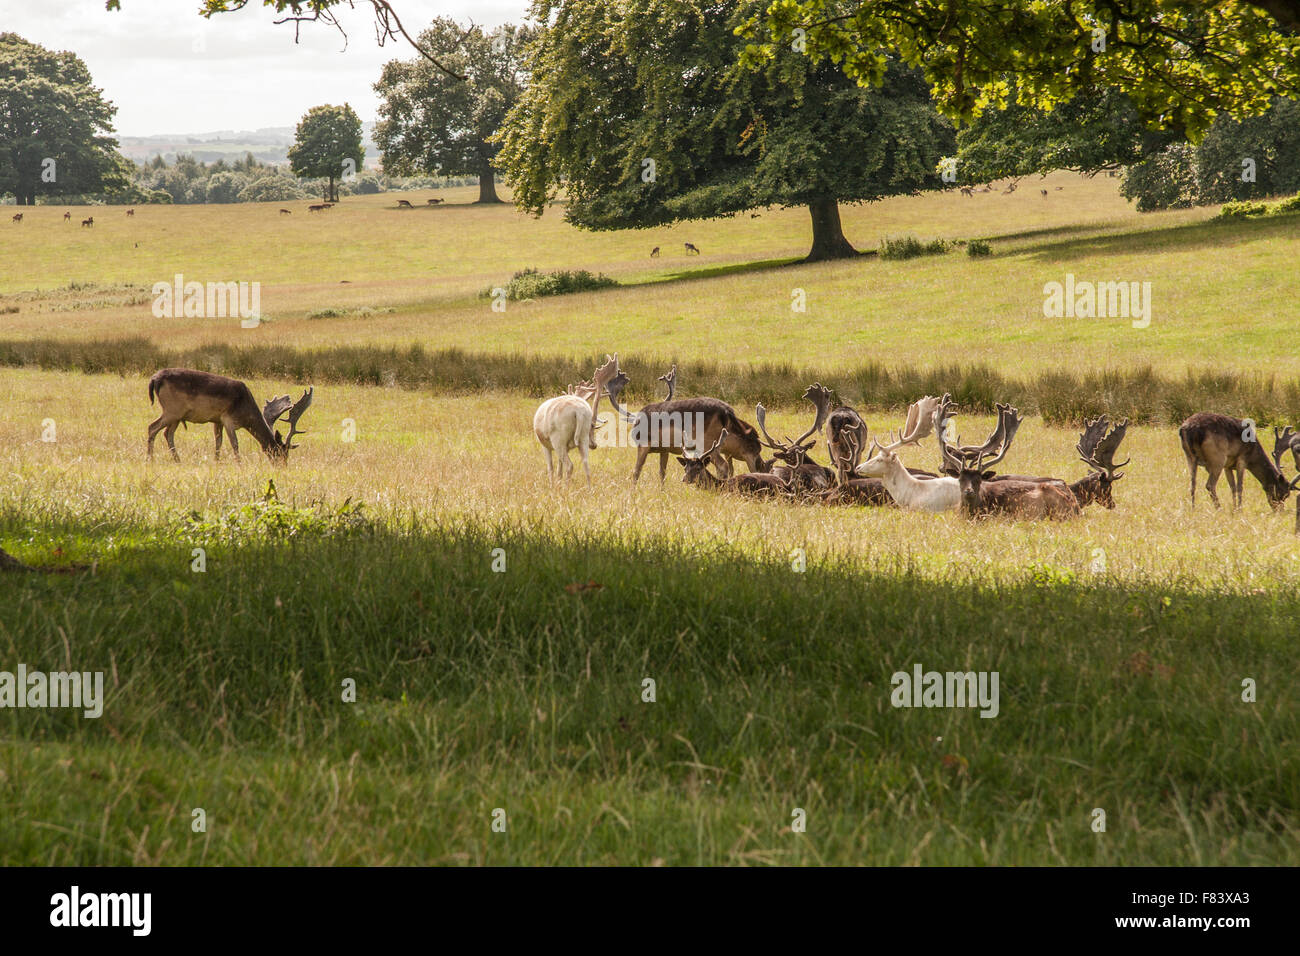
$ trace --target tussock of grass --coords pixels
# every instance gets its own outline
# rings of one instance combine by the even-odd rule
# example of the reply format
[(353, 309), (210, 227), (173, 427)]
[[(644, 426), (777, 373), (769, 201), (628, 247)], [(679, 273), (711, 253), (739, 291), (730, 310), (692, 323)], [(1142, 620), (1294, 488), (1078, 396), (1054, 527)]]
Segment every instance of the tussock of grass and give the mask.
[[(603, 274), (594, 274), (586, 270), (543, 272), (530, 268), (515, 273), (504, 287), (507, 300), (523, 300), (610, 288), (620, 285), (616, 280)], [(485, 297), (492, 297), (494, 290), (489, 288), (481, 294)]]
[(923, 242), (912, 235), (905, 237), (885, 237), (881, 242), (879, 254), (880, 258), (886, 260), (904, 260), (929, 255), (939, 255), (947, 252), (950, 244), (941, 238)]
[[(796, 404), (807, 385), (818, 379), (836, 387), (839, 399), (867, 409), (902, 408), (923, 395), (950, 392), (965, 408), (986, 413), (1005, 400), (1052, 423), (1072, 424), (1103, 413), (1145, 423), (1177, 424), (1197, 410), (1223, 410), (1264, 423), (1300, 422), (1300, 383), (1265, 374), (1189, 371), (1180, 378), (1161, 376), (1149, 367), (1081, 372), (1046, 370), (1021, 380), (982, 364), (953, 364), (930, 368), (889, 367), (875, 362), (828, 379), (823, 371), (784, 364), (682, 363), (680, 379), (691, 394), (715, 395), (745, 410), (757, 403)], [(302, 382), (395, 386), (444, 393), (507, 389), (539, 396), (553, 394), (565, 384), (584, 378), (604, 359), (602, 354), (579, 359), (540, 355), (471, 353), (457, 349), (435, 350), (354, 346), (304, 351), (286, 347), (213, 344), (193, 349), (167, 350), (142, 339), (91, 342), (48, 340), (0, 341), (0, 366), (147, 376), (162, 367), (191, 367), (239, 377), (277, 378)], [(627, 396), (636, 401), (665, 370), (626, 353), (619, 361), (634, 383)]]

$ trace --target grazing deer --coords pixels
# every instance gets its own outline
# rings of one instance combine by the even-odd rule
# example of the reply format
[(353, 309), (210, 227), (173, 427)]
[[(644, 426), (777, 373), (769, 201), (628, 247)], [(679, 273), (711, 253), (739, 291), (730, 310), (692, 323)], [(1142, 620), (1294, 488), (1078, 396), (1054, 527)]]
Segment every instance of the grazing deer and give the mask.
[(884, 446), (873, 440), (871, 457), (855, 468), (856, 475), (881, 479), (891, 498), (902, 508), (932, 512), (955, 510), (961, 502), (959, 483), (955, 477), (921, 477), (913, 474), (903, 464), (897, 453), (898, 449), (906, 445), (916, 445), (935, 428), (935, 414), (941, 400), (932, 396), (927, 396), (910, 406), (903, 430), (895, 440)]
[(329, 208), (329, 204), (323, 203), (319, 204), (313, 204), (308, 207), (309, 212), (316, 212), (324, 210)]
[(973, 191), (972, 187), (968, 185), (960, 187), (960, 192), (968, 198), (973, 198)]
[(19, 222), (23, 221), (23, 213), (18, 213), (20, 214), (15, 214), (12, 218), (12, 222)]
[(94, 221), (93, 216), (81, 221), (81, 227), (94, 227)]
[(1235, 507), (1242, 505), (1244, 472), (1249, 470), (1263, 486), (1270, 505), (1276, 511), (1292, 490), (1280, 469), (1265, 452), (1251, 424), (1245, 420), (1210, 412), (1192, 414), (1179, 428), (1180, 440), (1189, 469), (1191, 501), (1194, 507), (1197, 467), (1204, 466), (1208, 474), (1206, 488), (1216, 508), (1220, 506), (1215, 489), (1219, 477), (1226, 469)]
[(685, 251), (687, 255), (691, 254), (700, 255), (700, 249), (693, 244), (694, 243), (684, 242)]
[(442, 204), (445, 200), (442, 198), (430, 198), (426, 201), (428, 205), (433, 205)]
[(950, 445), (944, 433), (952, 404), (950, 397), (945, 395), (936, 413), (936, 432), (941, 453), (943, 473), (957, 480), (963, 509), (971, 517), (999, 514), (1022, 518), (1068, 518), (1081, 514), (1079, 503), (1064, 482), (1052, 479), (1004, 478), (996, 481), (990, 468), (1004, 458), (1023, 419), (1015, 408), (1007, 404), (997, 404), (998, 421), (994, 431), (981, 446)]
[(719, 478), (708, 471), (708, 463), (730, 436), (724, 427), (714, 443), (707, 451), (697, 455), (684, 454), (677, 458), (684, 468), (683, 482), (702, 488), (758, 497), (769, 497), (792, 494), (791, 484), (775, 474), (756, 472)]
[(402, 199), (397, 200), (397, 207), (402, 208), (412, 209), (413, 207), (409, 200)]
[(573, 465), (569, 457), (569, 449), (577, 448), (590, 486), (589, 450), (595, 445), (595, 431), (604, 421), (596, 417), (601, 394), (617, 373), (617, 357), (607, 356), (606, 364), (597, 369), (592, 380), (569, 386), (566, 394), (544, 401), (535, 412), (533, 424), (534, 432), (546, 455), (550, 480), (555, 481), (555, 454), (560, 455), (559, 478), (572, 477)]
[(1080, 459), (1092, 469), (1086, 477), (1068, 485), (1081, 508), (1095, 502), (1108, 509), (1115, 509), (1112, 492), (1113, 483), (1123, 477), (1123, 473), (1117, 470), (1128, 464), (1131, 458), (1116, 465), (1114, 457), (1130, 423), (1128, 419), (1118, 422), (1112, 427), (1106, 415), (1085, 422), (1085, 428), (1076, 446)]
[(1013, 193), (1017, 187), (1015, 183), (1011, 183), (1003, 192), (1003, 194), (1006, 195)]
[(649, 257), (654, 258), (659, 257), (660, 253), (660, 247), (656, 245), (652, 250)]
[(279, 215), (292, 215), (291, 210), (282, 207), (279, 211)]
[(64, 221), (70, 221), (72, 217), (71, 211), (66, 211), (63, 215)]
[[(699, 448), (711, 442), (716, 445), (709, 455), (724, 478), (730, 476), (732, 459), (743, 459), (752, 473), (761, 471), (761, 445), (756, 428), (739, 418), (732, 406), (718, 399), (705, 397), (666, 400), (645, 405), (634, 416), (619, 404), (619, 396), (630, 380), (619, 370), (605, 391), (621, 421), (631, 425), (628, 438), (637, 448), (638, 455), (632, 478), (637, 481), (651, 451), (659, 452), (661, 482), (665, 480), (669, 455), (683, 455), (688, 447)], [(720, 435), (726, 429), (726, 440), (717, 444)]]
[[(168, 368), (155, 373), (149, 381), (148, 394), (152, 405), (156, 396), (162, 412), (147, 428), (147, 457), (152, 459), (154, 441), (159, 431), (163, 432), (174, 460), (180, 461), (174, 442), (175, 431), (181, 423), (213, 423), (217, 458), (219, 457), (223, 428), (237, 462), (239, 453), (236, 431), (241, 428), (248, 430), (274, 464), (287, 461), (289, 451), (297, 447), (293, 442), (294, 435), (305, 434), (297, 429), (298, 422), (312, 402), (314, 389), (309, 387), (295, 404), (288, 395), (269, 400), (261, 410), (247, 385), (240, 381), (207, 372), (177, 368)], [(283, 439), (273, 426), (286, 412), (290, 431)]]
[(135, 213), (134, 208), (129, 208), (126, 212), (126, 217), (134, 217)]
[(775, 452), (772, 461), (762, 461), (761, 471), (773, 474), (787, 482), (794, 491), (805, 493), (821, 493), (831, 488), (835, 481), (835, 472), (812, 461), (808, 453), (816, 442), (815, 436), (821, 429), (829, 412), (830, 391), (818, 382), (806, 389), (803, 397), (813, 403), (816, 413), (814, 423), (796, 439), (779, 442), (772, 438), (766, 429), (766, 410), (760, 402), (756, 408), (758, 428), (762, 436), (761, 443)]

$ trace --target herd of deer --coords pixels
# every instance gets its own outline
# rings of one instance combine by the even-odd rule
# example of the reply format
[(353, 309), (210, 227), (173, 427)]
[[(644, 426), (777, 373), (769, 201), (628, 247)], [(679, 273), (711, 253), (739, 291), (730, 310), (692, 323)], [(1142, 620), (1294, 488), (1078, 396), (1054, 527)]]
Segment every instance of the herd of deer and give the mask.
[[(803, 393), (816, 410), (812, 424), (796, 439), (777, 440), (768, 431), (764, 405), (756, 405), (757, 427), (741, 419), (729, 404), (712, 397), (675, 398), (677, 366), (661, 377), (669, 395), (632, 413), (619, 400), (629, 381), (614, 355), (595, 371), (593, 379), (568, 386), (566, 393), (541, 403), (533, 417), (534, 432), (546, 455), (549, 476), (564, 478), (574, 474), (569, 450), (577, 449), (590, 484), (589, 455), (604, 420), (597, 417), (601, 395), (607, 397), (638, 454), (631, 479), (637, 481), (651, 452), (660, 455), (660, 481), (666, 478), (669, 455), (676, 456), (688, 485), (746, 495), (812, 500), (829, 505), (888, 505), (929, 512), (960, 510), (971, 516), (997, 514), (1023, 518), (1069, 518), (1093, 502), (1114, 509), (1113, 487), (1128, 461), (1114, 461), (1130, 422), (1101, 416), (1086, 423), (1075, 450), (1090, 472), (1073, 483), (1055, 477), (998, 474), (992, 469), (1007, 456), (1023, 419), (1014, 406), (997, 404), (997, 425), (981, 445), (963, 445), (954, 433), (954, 401), (928, 395), (909, 406), (902, 429), (868, 441), (869, 429), (857, 411), (843, 404), (832, 408), (832, 390), (816, 382)], [(154, 374), (147, 385), (150, 402), (157, 400), (162, 412), (147, 428), (147, 457), (160, 431), (177, 460), (174, 433), (183, 423), (213, 424), (217, 458), (225, 434), (238, 460), (237, 429), (248, 430), (273, 462), (286, 462), (302, 416), (313, 401), (314, 389), (308, 388), (296, 403), (286, 394), (259, 406), (246, 383), (209, 372), (169, 367)], [(1275, 511), (1300, 484), (1300, 475), (1288, 482), (1282, 460), (1289, 450), (1300, 473), (1300, 436), (1291, 428), (1275, 429), (1271, 459), (1254, 433), (1253, 422), (1203, 411), (1186, 419), (1178, 433), (1189, 470), (1193, 505), (1198, 467), (1208, 470), (1207, 491), (1218, 508), (1217, 479), (1226, 472), (1235, 507), (1242, 504), (1244, 476), (1247, 470), (1258, 479)], [(936, 439), (941, 462), (937, 473), (906, 467), (899, 453), (932, 434)], [(823, 433), (831, 465), (816, 463), (809, 452)], [(732, 461), (745, 461), (749, 473), (733, 474)], [(282, 438), (275, 425), (286, 418), (290, 434)]]
[[(666, 382), (668, 397), (630, 413), (619, 401), (629, 381), (614, 355), (590, 379), (568, 387), (566, 394), (544, 402), (534, 415), (534, 432), (546, 455), (549, 475), (555, 478), (555, 455), (559, 455), (559, 477), (572, 476), (571, 448), (578, 451), (590, 483), (589, 453), (603, 420), (597, 417), (601, 395), (608, 398), (638, 455), (631, 478), (635, 483), (652, 451), (660, 455), (660, 480), (665, 480), (669, 455), (677, 456), (688, 485), (745, 495), (802, 498), (830, 505), (895, 505), (906, 509), (936, 512), (960, 509), (970, 516), (996, 514), (1028, 518), (1069, 518), (1092, 502), (1114, 509), (1113, 486), (1127, 462), (1114, 459), (1130, 423), (1101, 416), (1086, 423), (1075, 450), (1090, 472), (1075, 482), (1041, 476), (997, 474), (992, 468), (1007, 456), (1023, 418), (1014, 407), (999, 403), (996, 427), (983, 444), (963, 445), (953, 433), (954, 404), (949, 395), (927, 396), (910, 405), (901, 431), (868, 441), (868, 428), (859, 414), (849, 406), (832, 407), (831, 390), (816, 382), (803, 395), (815, 408), (814, 422), (796, 439), (775, 440), (767, 431), (765, 406), (756, 406), (757, 427), (741, 419), (730, 405), (716, 398), (675, 398), (676, 366), (658, 380)], [(1300, 488), (1300, 475), (1288, 483), (1281, 462), (1289, 450), (1300, 472), (1300, 437), (1290, 427), (1274, 430), (1275, 447), (1270, 460), (1248, 421), (1204, 411), (1187, 418), (1178, 431), (1189, 470), (1193, 505), (1198, 467), (1208, 470), (1207, 489), (1217, 508), (1217, 479), (1226, 471), (1235, 506), (1241, 505), (1244, 473), (1249, 470), (1260, 482), (1273, 509), (1280, 507), (1291, 491)], [(938, 473), (904, 466), (899, 451), (934, 434), (941, 459)], [(815, 463), (809, 453), (824, 431), (830, 466)], [(746, 463), (748, 474), (733, 474), (733, 460)]]

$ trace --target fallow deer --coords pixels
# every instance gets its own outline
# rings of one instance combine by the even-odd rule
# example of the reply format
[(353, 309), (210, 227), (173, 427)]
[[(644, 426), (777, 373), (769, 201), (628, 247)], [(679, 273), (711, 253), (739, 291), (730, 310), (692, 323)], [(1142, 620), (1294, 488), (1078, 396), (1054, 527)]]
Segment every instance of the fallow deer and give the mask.
[(660, 247), (656, 245), (652, 250), (649, 257), (654, 258), (659, 257), (660, 253)]
[(1111, 486), (1124, 475), (1118, 469), (1124, 467), (1131, 459), (1115, 464), (1114, 457), (1130, 423), (1127, 418), (1112, 427), (1107, 416), (1102, 416), (1085, 422), (1085, 428), (1076, 446), (1080, 459), (1093, 469), (1086, 477), (1067, 485), (1081, 507), (1096, 502), (1108, 509), (1115, 509)]
[(932, 396), (927, 396), (910, 406), (903, 430), (895, 440), (882, 447), (878, 440), (873, 441), (871, 458), (855, 467), (856, 475), (881, 479), (891, 498), (903, 509), (939, 512), (957, 509), (961, 501), (958, 480), (951, 477), (921, 477), (913, 474), (903, 464), (897, 453), (898, 449), (906, 445), (916, 445), (934, 429), (936, 413), (941, 400)]
[(94, 227), (94, 221), (93, 216), (81, 221), (81, 227)]
[(793, 491), (791, 484), (775, 474), (756, 472), (719, 478), (708, 471), (708, 463), (728, 438), (728, 431), (723, 428), (714, 444), (706, 451), (697, 455), (686, 454), (677, 457), (684, 469), (683, 482), (701, 488), (757, 497), (770, 497), (790, 495)]
[(601, 394), (617, 372), (617, 356), (607, 356), (606, 364), (597, 369), (592, 380), (569, 386), (566, 394), (545, 401), (538, 408), (534, 417), (534, 432), (547, 457), (548, 477), (555, 479), (554, 454), (560, 455), (559, 474), (560, 479), (573, 476), (573, 466), (568, 453), (570, 449), (577, 448), (590, 486), (589, 450), (595, 445), (595, 429), (604, 422), (596, 417)]
[(699, 248), (692, 243), (686, 241), (684, 244), (686, 255), (692, 254), (699, 255), (701, 254)]
[(858, 413), (851, 407), (839, 405), (829, 415), (826, 427), (827, 448), (832, 467), (836, 472), (838, 482), (843, 483), (859, 464), (861, 454), (865, 451), (868, 434), (867, 426)]
[(989, 438), (980, 446), (950, 445), (945, 432), (952, 402), (946, 394), (936, 413), (936, 431), (943, 464), (941, 471), (958, 481), (962, 509), (971, 517), (999, 514), (1025, 518), (1067, 518), (1081, 514), (1080, 505), (1064, 482), (1057, 480), (1006, 478), (996, 481), (990, 467), (1003, 459), (1009, 450), (1022, 419), (1014, 407), (1002, 403), (997, 404), (998, 423)]
[[(241, 428), (248, 430), (273, 462), (280, 463), (287, 461), (289, 451), (297, 447), (293, 442), (294, 435), (303, 434), (296, 426), (312, 401), (314, 389), (309, 387), (295, 404), (287, 395), (270, 400), (260, 410), (247, 384), (240, 381), (212, 373), (188, 369), (168, 368), (155, 373), (149, 381), (148, 394), (152, 405), (156, 396), (161, 412), (160, 416), (147, 427), (147, 456), (152, 459), (154, 439), (162, 431), (174, 459), (179, 461), (174, 442), (175, 430), (183, 423), (213, 423), (216, 453), (219, 458), (223, 428), (236, 459), (240, 456), (235, 432)], [(273, 427), (286, 412), (290, 432), (284, 439)]]
[(135, 213), (134, 208), (130, 208), (126, 210), (126, 217), (134, 217)]
[(308, 212), (315, 212), (322, 211), (329, 208), (329, 204), (322, 203), (320, 204), (313, 204), (308, 206)]
[(291, 210), (282, 207), (279, 211), (279, 215), (290, 215), (292, 214)]
[(23, 221), (23, 213), (18, 213), (20, 214), (15, 214), (12, 218), (12, 222), (19, 222)]
[(766, 410), (761, 403), (757, 405), (756, 412), (762, 444), (774, 451), (773, 459), (762, 461), (761, 471), (774, 474), (790, 484), (797, 493), (820, 493), (828, 490), (835, 481), (836, 476), (832, 470), (812, 461), (808, 453), (816, 442), (815, 436), (821, 429), (829, 413), (830, 391), (818, 382), (806, 389), (803, 397), (813, 403), (816, 412), (814, 423), (796, 439), (779, 442), (772, 438), (766, 429)]
[(63, 215), (64, 221), (70, 221), (72, 217), (71, 211), (66, 211)]
[(435, 205), (444, 203), (444, 198), (430, 198), (426, 201), (428, 205)]
[(410, 201), (403, 199), (398, 199), (397, 202), (397, 206), (401, 208), (414, 209)]
[(1275, 442), (1273, 460), (1279, 471), (1283, 471), (1281, 458), (1287, 450), (1291, 450), (1296, 468), (1300, 472), (1300, 435), (1296, 434), (1291, 426), (1286, 426), (1282, 429), (1273, 427)]
[(1280, 469), (1267, 455), (1248, 421), (1217, 413), (1201, 412), (1192, 415), (1181, 424), (1179, 431), (1180, 441), (1189, 469), (1191, 501), (1194, 507), (1197, 467), (1204, 466), (1208, 474), (1206, 488), (1216, 508), (1220, 506), (1216, 491), (1218, 477), (1226, 470), (1235, 507), (1242, 506), (1244, 472), (1249, 470), (1263, 486), (1270, 505), (1276, 511), (1292, 490)]
[(968, 198), (973, 198), (973, 190), (971, 186), (963, 186), (959, 188), (961, 193)]
[[(732, 459), (744, 460), (751, 472), (760, 472), (762, 447), (755, 427), (739, 418), (732, 406), (715, 398), (702, 397), (666, 400), (645, 405), (634, 415), (619, 404), (619, 396), (630, 380), (619, 370), (605, 392), (621, 421), (632, 426), (628, 434), (638, 453), (632, 477), (634, 482), (638, 480), (647, 458), (652, 451), (660, 453), (660, 482), (665, 480), (669, 455), (683, 455), (688, 448), (698, 448), (713, 444), (709, 455), (724, 478), (730, 476)], [(725, 429), (727, 438), (719, 444), (719, 437)]]

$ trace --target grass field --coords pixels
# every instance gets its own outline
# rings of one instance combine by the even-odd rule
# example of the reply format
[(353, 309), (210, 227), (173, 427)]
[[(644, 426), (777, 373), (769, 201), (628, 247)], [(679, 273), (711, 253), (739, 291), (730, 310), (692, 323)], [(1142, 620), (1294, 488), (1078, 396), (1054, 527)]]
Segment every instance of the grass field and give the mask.
[[(453, 390), (320, 381), (289, 467), (273, 468), (241, 434), (244, 462), (213, 461), (211, 428), (196, 425), (176, 438), (182, 462), (145, 462), (146, 376), (75, 372), (35, 363), (0, 370), (0, 546), (27, 563), (64, 572), (0, 576), (0, 668), (103, 670), (108, 696), (99, 720), (64, 710), (0, 709), (0, 863), (1206, 864), (1300, 863), (1296, 622), (1300, 617), (1300, 544), (1290, 507), (1273, 514), (1251, 478), (1241, 512), (1190, 505), (1176, 431), (1166, 423), (1130, 429), (1117, 508), (1058, 523), (1028, 523), (715, 497), (649, 471), (631, 488), (632, 451), (604, 446), (593, 452), (593, 482), (550, 489), (530, 422), (540, 386)], [(845, 230), (865, 250), (886, 234), (992, 239), (996, 255), (748, 268), (805, 252), (807, 217), (797, 210), (641, 233), (578, 234), (558, 219), (465, 205), (397, 212), (389, 195), (350, 200), (323, 215), (261, 206), (95, 209), (96, 230), (63, 225), (61, 207), (39, 208), (0, 239), (0, 348), (42, 340), (106, 347), (132, 337), (164, 351), (272, 344), (291, 358), (347, 348), (409, 346), (575, 363), (551, 388), (590, 374), (591, 356), (616, 349), (649, 369), (676, 358), (691, 395), (690, 364), (769, 362), (836, 373), (870, 362), (935, 369), (982, 361), (1014, 380), (1080, 369), (1267, 372), (1292, 389), (1298, 373), (1287, 272), (1300, 247), (1295, 218), (1244, 224), (1210, 223), (1207, 209), (1139, 218), (1115, 195), (1115, 182), (1059, 174), (1009, 195), (911, 197), (849, 211)], [(152, 318), (147, 289), (178, 271), (198, 280), (262, 281), (267, 324), (247, 331), (233, 321)], [(1042, 284), (1065, 274), (1154, 283), (1153, 322), (1041, 319)], [(1000, 713), (891, 707), (891, 675), (924, 670), (999, 672)], [(492, 309), (478, 293), (526, 266), (602, 271), (631, 286)], [(1082, 477), (1073, 428), (1028, 417), (1006, 464), (1015, 471)], [(800, 430), (809, 417), (790, 390), (772, 396), (774, 431)], [(259, 399), (310, 384), (268, 372), (248, 379)], [(361, 318), (307, 319), (311, 311), (365, 306), (397, 310)], [(901, 424), (897, 410), (868, 411), (873, 432)], [(963, 437), (982, 437), (992, 418), (962, 415)], [(808, 290), (809, 313), (789, 312), (794, 287)], [(674, 252), (688, 239), (705, 250), (698, 260)], [(806, 811), (807, 832), (791, 832), (796, 808)], [(907, 461), (933, 466), (931, 444)], [(650, 394), (644, 371), (633, 405)]]

